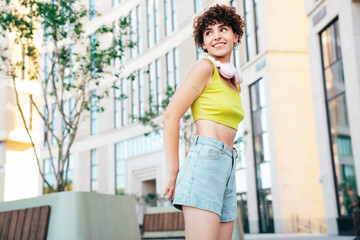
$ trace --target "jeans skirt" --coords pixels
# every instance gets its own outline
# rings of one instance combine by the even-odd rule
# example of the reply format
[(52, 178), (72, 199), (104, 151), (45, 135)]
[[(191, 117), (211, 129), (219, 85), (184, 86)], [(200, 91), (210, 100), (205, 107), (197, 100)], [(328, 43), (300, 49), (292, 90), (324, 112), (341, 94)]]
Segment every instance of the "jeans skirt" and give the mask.
[(175, 188), (175, 196), (172, 204), (177, 209), (182, 210), (182, 206), (189, 206), (213, 212), (220, 216), (220, 222), (229, 222), (235, 220), (237, 216), (236, 183), (235, 174), (237, 153), (236, 149), (232, 149), (223, 143), (211, 137), (197, 136), (195, 143), (190, 150), (181, 167), (178, 173)]

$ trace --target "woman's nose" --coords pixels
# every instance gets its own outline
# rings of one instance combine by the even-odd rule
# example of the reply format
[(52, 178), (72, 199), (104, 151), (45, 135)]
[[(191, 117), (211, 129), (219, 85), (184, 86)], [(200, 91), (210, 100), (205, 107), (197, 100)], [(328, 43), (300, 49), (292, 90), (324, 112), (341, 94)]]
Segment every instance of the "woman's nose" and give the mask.
[(215, 31), (214, 33), (214, 37), (215, 39), (219, 39), (221, 36), (220, 32), (219, 31)]

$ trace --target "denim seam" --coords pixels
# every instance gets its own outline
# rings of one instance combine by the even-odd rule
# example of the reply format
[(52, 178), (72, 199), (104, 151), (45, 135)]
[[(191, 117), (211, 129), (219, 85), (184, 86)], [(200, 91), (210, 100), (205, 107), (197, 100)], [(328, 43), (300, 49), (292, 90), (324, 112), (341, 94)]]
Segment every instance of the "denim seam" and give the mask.
[[(191, 179), (191, 183), (189, 191), (188, 196), (191, 197), (192, 191), (194, 180), (195, 175), (197, 168), (197, 164), (199, 157), (199, 156), (195, 158), (194, 161), (194, 169), (193, 174)], [(199, 151), (199, 155), (200, 155), (201, 149), (203, 147), (200, 147)]]

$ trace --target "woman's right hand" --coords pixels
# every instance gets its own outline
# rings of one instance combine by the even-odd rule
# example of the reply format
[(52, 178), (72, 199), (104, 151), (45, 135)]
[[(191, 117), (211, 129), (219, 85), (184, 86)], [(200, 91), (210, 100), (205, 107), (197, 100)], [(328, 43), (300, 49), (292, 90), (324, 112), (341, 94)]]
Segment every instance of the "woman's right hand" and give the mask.
[(163, 195), (167, 200), (171, 199), (172, 201), (174, 198), (175, 190), (175, 186), (178, 173), (178, 171), (174, 172), (170, 172), (168, 173), (167, 182), (165, 189), (163, 193)]

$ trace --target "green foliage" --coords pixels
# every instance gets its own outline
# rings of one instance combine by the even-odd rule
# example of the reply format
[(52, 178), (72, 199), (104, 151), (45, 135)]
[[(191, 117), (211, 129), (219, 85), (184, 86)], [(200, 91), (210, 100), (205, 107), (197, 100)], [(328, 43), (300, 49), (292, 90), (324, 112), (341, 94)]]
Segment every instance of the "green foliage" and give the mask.
[(150, 206), (157, 206), (157, 200), (161, 199), (160, 198), (160, 195), (156, 193), (148, 193), (147, 195), (143, 196), (143, 198), (146, 204), (148, 204)]
[[(0, 46), (0, 70), (6, 73), (12, 81), (16, 95), (17, 104), (26, 129), (33, 146), (34, 151), (38, 164), (39, 171), (44, 181), (48, 185), (46, 191), (52, 192), (57, 191), (64, 191), (70, 183), (67, 178), (67, 168), (65, 167), (69, 160), (70, 150), (75, 139), (78, 127), (85, 111), (92, 111), (101, 112), (105, 111), (105, 107), (101, 105), (102, 100), (109, 96), (109, 86), (104, 85), (102, 79), (109, 76), (120, 78), (120, 66), (114, 73), (113, 64), (116, 59), (121, 60), (125, 49), (137, 45), (132, 42), (122, 42), (120, 35), (126, 35), (130, 22), (129, 16), (121, 18), (115, 26), (104, 25), (94, 30), (93, 35), (88, 36), (84, 28), (89, 22), (91, 16), (100, 15), (95, 12), (91, 13), (79, 0), (60, 0), (56, 1), (24, 0), (14, 1), (6, 0), (6, 4), (0, 5), (0, 22), (1, 36), (0, 43), (8, 43), (8, 45)], [(50, 185), (46, 180), (40, 167), (37, 151), (25, 119), (19, 97), (19, 91), (16, 84), (21, 84), (19, 72), (29, 77), (23, 80), (35, 81), (41, 89), (42, 93), (40, 102), (30, 101), (42, 120), (50, 137), (45, 138), (50, 157), (57, 159), (57, 166), (52, 165), (56, 181), (55, 186)], [(55, 110), (59, 113), (63, 126), (61, 134), (51, 127)], [(14, 59), (8, 46), (12, 44), (22, 51), (24, 56), (22, 60)], [(113, 40), (110, 46), (102, 44), (99, 40), (102, 34)], [(55, 139), (57, 151), (48, 141), (51, 137)], [(69, 101), (73, 99), (73, 106), (65, 109), (64, 104)], [(47, 63), (46, 75), (41, 63), (44, 59)], [(113, 38), (113, 33), (120, 37)], [(40, 45), (44, 52), (38, 49)], [(124, 94), (120, 98), (127, 98)], [(96, 93), (92, 92), (96, 88)]]

